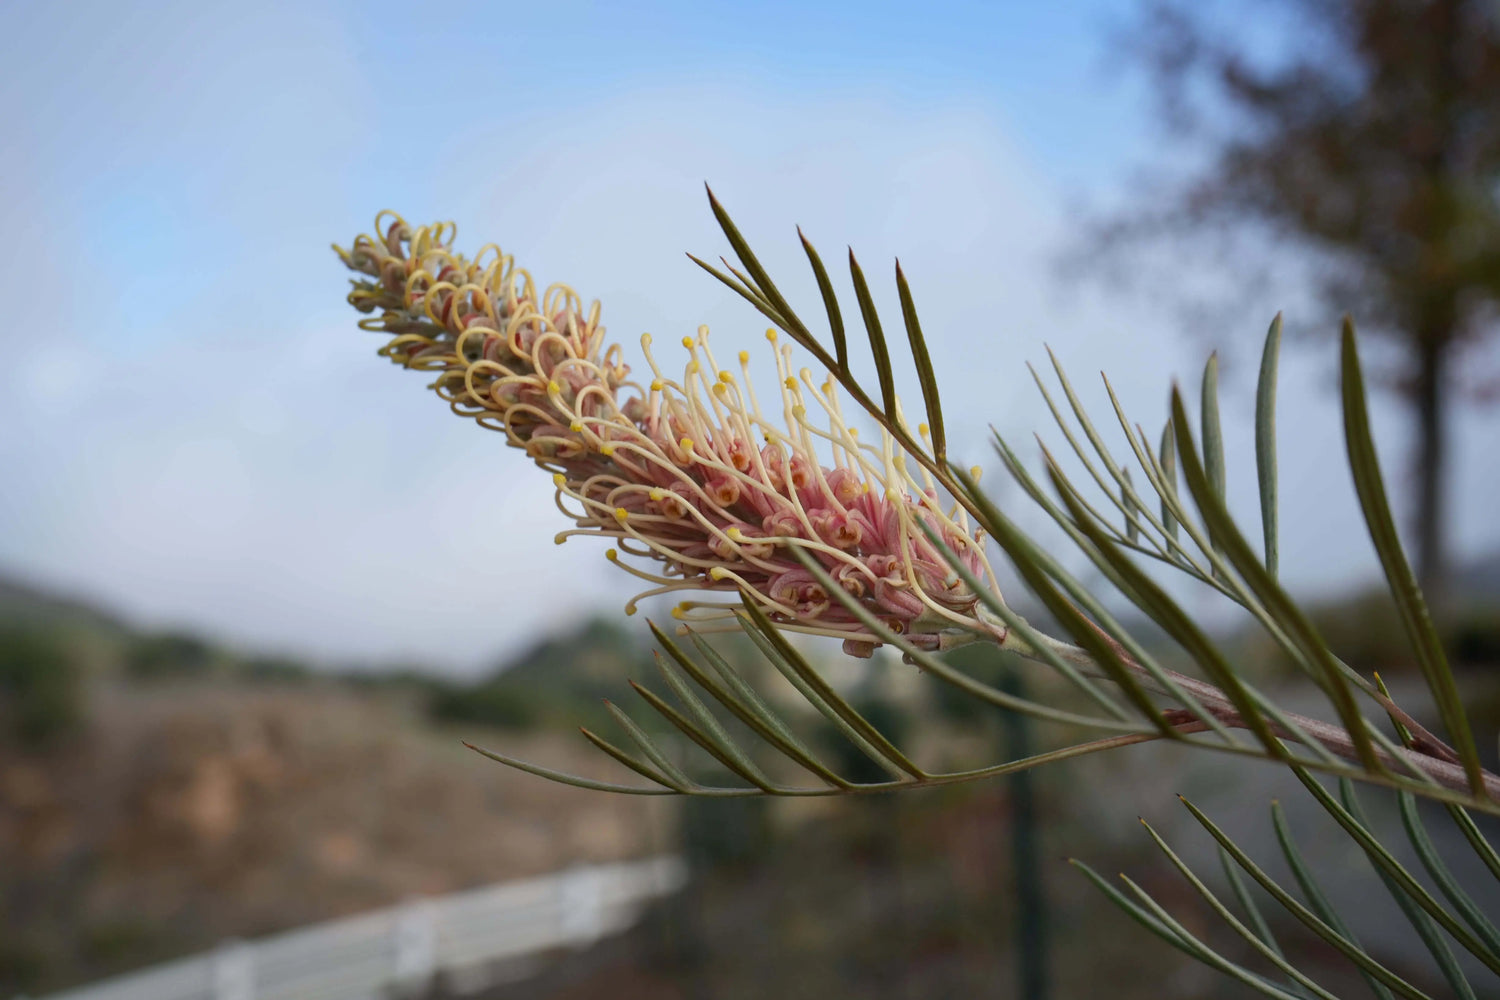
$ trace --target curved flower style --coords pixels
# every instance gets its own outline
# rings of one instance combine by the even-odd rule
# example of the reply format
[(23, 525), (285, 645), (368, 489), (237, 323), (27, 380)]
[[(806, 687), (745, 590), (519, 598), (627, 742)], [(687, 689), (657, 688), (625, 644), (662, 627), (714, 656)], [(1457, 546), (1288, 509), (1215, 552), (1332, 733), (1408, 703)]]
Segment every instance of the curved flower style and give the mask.
[[(452, 251), (453, 225), (414, 228), (385, 211), (375, 219), (376, 236), (360, 235), (349, 250), (334, 247), (348, 267), (369, 277), (356, 280), (348, 301), (362, 313), (381, 312), (358, 325), (393, 335), (380, 352), (395, 363), (437, 375), (432, 387), (458, 413), (498, 431), (553, 474), (559, 506), (577, 525), (556, 538), (590, 534), (616, 540), (607, 558), (653, 586), (633, 599), (682, 590), (739, 591), (785, 628), (840, 637), (852, 653), (867, 655), (879, 642), (794, 556), (792, 545), (812, 554), (841, 586), (897, 633), (918, 636), (933, 645), (944, 631), (984, 632), (975, 596), (916, 525), (921, 520), (979, 576), (994, 584), (979, 532), (971, 532), (962, 510), (943, 511), (931, 478), (913, 479), (902, 453), (885, 434), (878, 447), (862, 442), (841, 415), (832, 378), (817, 384), (808, 368), (792, 373), (792, 349), (767, 330), (777, 364), (780, 423), (767, 418), (752, 388), (747, 351), (738, 353), (738, 375), (717, 364), (704, 327), (682, 341), (690, 356), (680, 381), (665, 375), (652, 355), (650, 335), (641, 340), (653, 377), (646, 387), (629, 381), (619, 345), (606, 345), (597, 301), (585, 313), (578, 295), (565, 285), (552, 285), (539, 298), (531, 276), (491, 243), (471, 260)], [(687, 600), (675, 607), (674, 617), (692, 622), (727, 618), (735, 605)], [(623, 562), (621, 553), (660, 564), (653, 570)], [(808, 404), (826, 417), (826, 428), (812, 424)], [(832, 454), (831, 467), (817, 457), (818, 442)]]

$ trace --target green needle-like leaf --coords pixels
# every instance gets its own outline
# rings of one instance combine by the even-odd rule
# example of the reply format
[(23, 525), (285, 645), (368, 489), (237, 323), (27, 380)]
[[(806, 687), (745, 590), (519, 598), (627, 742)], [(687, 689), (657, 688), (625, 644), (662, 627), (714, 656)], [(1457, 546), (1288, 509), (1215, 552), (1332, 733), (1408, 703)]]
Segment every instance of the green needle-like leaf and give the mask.
[(1203, 441), (1203, 464), (1210, 486), (1222, 501), (1226, 494), (1226, 470), (1218, 398), (1218, 361), (1216, 352), (1209, 356), (1203, 373), (1201, 393), (1201, 429)]
[(731, 769), (764, 790), (771, 790), (771, 782), (739, 746), (709, 709), (672, 667), (669, 663), (659, 656), (655, 657), (659, 672), (677, 697), (687, 709), (702, 732), (732, 761)]
[(1278, 467), (1276, 449), (1276, 403), (1279, 350), (1282, 332), (1282, 315), (1278, 313), (1271, 324), (1264, 344), (1256, 396), (1256, 452), (1260, 506), (1263, 527), (1264, 563), (1269, 574), (1274, 578), (1278, 575), (1279, 551), (1278, 507)]
[(1500, 853), (1490, 844), (1467, 811), (1459, 805), (1449, 803), (1446, 807), (1455, 824), (1463, 834), (1473, 849), (1496, 879), (1500, 881)]
[(848, 372), (848, 353), (846, 335), (840, 308), (831, 281), (818, 253), (799, 227), (798, 234), (815, 276), (825, 307), (835, 348), (838, 371)]
[(1414, 1000), (1432, 1000), (1429, 996), (1376, 961), (1360, 947), (1298, 901), (1263, 870), (1219, 827), (1186, 798), (1178, 797), (1196, 819), (1245, 872), (1264, 888), (1273, 898), (1302, 923), (1364, 970), (1399, 993)]
[(630, 686), (656, 711), (729, 770), (764, 792), (771, 793), (775, 791), (769, 782), (757, 772), (744, 768), (740, 761), (743, 755), (720, 744), (653, 691), (631, 680)]
[[(1177, 481), (1176, 441), (1172, 422), (1169, 418), (1163, 428), (1159, 450), (1159, 462), (1163, 475), (1163, 483), (1175, 492)], [(1161, 508), (1161, 518), (1167, 534), (1175, 541), (1179, 536), (1177, 520), (1173, 514), (1167, 497), (1163, 496)]]
[(1137, 884), (1123, 874), (1119, 877), (1133, 892), (1149, 912), (1171, 930), (1182, 936), (1185, 940), (1202, 948), (1205, 954), (1203, 961), (1264, 994), (1280, 1000), (1297, 1000), (1297, 994), (1289, 992), (1211, 950), (1192, 934)]
[[(1157, 846), (1214, 911), (1243, 939), (1291, 978), (1295, 984), (1324, 1000), (1339, 1000), (1287, 962), (1273, 940), (1268, 944), (1269, 932), (1262, 922), (1260, 936), (1244, 924), (1218, 898), (1143, 818), (1141, 822)], [(1226, 870), (1233, 871), (1232, 865), (1226, 865)]]
[(611, 701), (606, 699), (604, 703), (606, 708), (656, 768), (668, 779), (664, 783), (684, 791), (694, 783), (651, 738), (625, 711)]
[(677, 784), (665, 776), (658, 770), (631, 756), (585, 727), (580, 727), (580, 732), (593, 745), (624, 766), (661, 785), (678, 790)]
[(1475, 796), (1486, 796), (1484, 772), (1450, 666), (1415, 577), (1402, 549), (1387, 502), (1378, 460), (1370, 430), (1365, 391), (1352, 321), (1345, 317), (1341, 345), (1341, 386), (1346, 440), (1357, 491), (1371, 536), (1422, 672)]
[[(1358, 948), (1358, 942), (1326, 897), (1303, 858), (1292, 836), (1279, 802), (1273, 800), (1271, 808), (1273, 823), (1280, 846), (1297, 882), (1313, 911), (1334, 930)], [(1359, 972), (1379, 1000), (1393, 1000), (1390, 989), (1363, 967), (1359, 967)]]
[(1258, 939), (1278, 957), (1284, 961), (1285, 956), (1267, 921), (1253, 897), (1245, 881), (1230, 855), (1221, 847), (1219, 851), (1221, 866), (1231, 890), (1241, 907), (1246, 913), (1249, 924)]
[(464, 746), (480, 755), (512, 768), (555, 782), (591, 790), (638, 795), (662, 795), (677, 794), (676, 790), (668, 786), (653, 788), (645, 788), (595, 780), (538, 765), (463, 741)]
[(789, 668), (782, 673), (795, 676), (797, 685), (806, 698), (847, 734), (858, 738), (856, 743), (878, 763), (899, 776), (902, 772), (921, 781), (929, 776), (910, 760), (831, 687), (790, 645), (785, 638), (753, 600), (746, 600), (741, 614), (746, 625), (753, 623), (753, 628), (744, 629), (754, 639), (759, 635), (774, 652), (773, 663)]
[[(1476, 1000), (1471, 986), (1459, 965), (1448, 943), (1439, 932), (1435, 924), (1408, 888), (1408, 882), (1415, 884), (1409, 875), (1400, 880), (1386, 865), (1376, 861), (1375, 855), (1367, 848), (1366, 853), (1376, 864), (1377, 874), (1424, 944), (1452, 989), (1463, 1000)], [(1360, 809), (1352, 784), (1345, 779), (1340, 779), (1340, 789), (1345, 808), (1360, 825), (1367, 827), (1368, 823)], [(1391, 863), (1404, 874), (1406, 870), (1388, 854)]]
[(1174, 390), (1172, 396), (1173, 422), (1184, 474), (1191, 493), (1215, 541), (1256, 596), (1320, 671), (1322, 684), (1352, 741), (1360, 762), (1368, 771), (1379, 773), (1384, 770), (1372, 743), (1367, 725), (1331, 652), (1312, 624), (1260, 563), (1238, 530), (1218, 494), (1209, 483), (1206, 470), (1198, 461), (1180, 392)]
[[(836, 787), (849, 788), (849, 783), (824, 766), (796, 742), (783, 737), (777, 728), (785, 729), (756, 698), (758, 708), (738, 697), (705, 671), (689, 657), (654, 624), (650, 622), (650, 627), (660, 644), (692, 679), (760, 737), (793, 761)], [(704, 644), (701, 648), (712, 648)]]
[[(1362, 821), (1340, 803), (1305, 769), (1294, 766), (1293, 771), (1324, 808), (1361, 848), (1379, 873), (1391, 880), (1394, 895), (1410, 899), (1460, 944), (1493, 970), (1500, 974), (1500, 958), (1490, 955), (1481, 942), (1439, 904), (1428, 892), (1370, 832)], [(1347, 801), (1353, 803), (1352, 795)]]
[(897, 419), (897, 407), (893, 372), (889, 350), (879, 319), (877, 310), (861, 268), (850, 248), (849, 255), (849, 266), (856, 296), (871, 347), (881, 393), (882, 407), (886, 418), (894, 423)]
[(1420, 817), (1417, 800), (1410, 792), (1398, 792), (1398, 801), (1403, 823), (1413, 847), (1433, 881), (1462, 917), (1485, 943), (1493, 955), (1500, 955), (1500, 932), (1454, 878), (1432, 842)]
[(922, 394), (933, 445), (933, 455), (940, 464), (946, 461), (946, 439), (941, 408), (939, 388), (926, 342), (921, 330), (912, 296), (906, 278), (898, 260), (895, 265), (896, 279), (904, 321)]

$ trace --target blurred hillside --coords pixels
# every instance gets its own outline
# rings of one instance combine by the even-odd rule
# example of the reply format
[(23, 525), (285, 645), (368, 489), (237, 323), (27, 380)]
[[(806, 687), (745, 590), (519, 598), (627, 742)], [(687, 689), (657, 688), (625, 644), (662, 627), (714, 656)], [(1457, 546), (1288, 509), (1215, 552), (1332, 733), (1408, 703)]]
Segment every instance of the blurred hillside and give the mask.
[[(590, 677), (625, 676), (638, 647), (603, 625), (531, 650), (503, 683), (485, 681), (470, 700), (459, 687), (418, 673), (344, 676), (316, 674), (300, 662), (241, 654), (190, 634), (144, 634), (102, 611), (9, 581), (0, 586), (0, 996), (51, 990), (216, 945), (225, 938), (255, 936), (401, 901), (555, 870), (580, 862), (637, 856), (660, 850), (671, 812), (661, 801), (598, 796), (509, 772), (463, 749), (458, 738), (503, 743), (508, 750), (588, 773), (605, 768), (562, 723), (588, 715), (566, 703), (570, 677), (587, 697)], [(526, 732), (521, 721), (547, 723), (547, 728)], [(492, 720), (511, 725), (509, 733), (495, 734)]]

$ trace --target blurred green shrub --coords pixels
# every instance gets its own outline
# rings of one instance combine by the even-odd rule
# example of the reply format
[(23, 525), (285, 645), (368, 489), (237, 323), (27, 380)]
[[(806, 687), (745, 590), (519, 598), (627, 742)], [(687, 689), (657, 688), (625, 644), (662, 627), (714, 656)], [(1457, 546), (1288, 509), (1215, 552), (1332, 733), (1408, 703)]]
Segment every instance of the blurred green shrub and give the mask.
[(0, 725), (6, 735), (28, 746), (46, 746), (75, 729), (83, 717), (83, 693), (79, 667), (59, 634), (21, 627), (0, 629)]
[(128, 677), (143, 680), (202, 676), (210, 672), (216, 659), (215, 650), (209, 643), (191, 634), (178, 632), (163, 632), (132, 638), (122, 659)]

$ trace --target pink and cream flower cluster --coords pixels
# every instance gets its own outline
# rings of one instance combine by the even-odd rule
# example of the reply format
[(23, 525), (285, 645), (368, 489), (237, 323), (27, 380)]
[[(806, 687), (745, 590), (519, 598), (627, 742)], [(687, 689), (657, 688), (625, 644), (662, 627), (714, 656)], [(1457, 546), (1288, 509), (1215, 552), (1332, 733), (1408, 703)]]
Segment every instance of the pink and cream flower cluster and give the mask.
[[(957, 508), (945, 512), (929, 477), (914, 478), (888, 434), (872, 446), (842, 416), (832, 378), (817, 382), (808, 370), (792, 371), (792, 349), (769, 330), (778, 380), (766, 410), (755, 396), (747, 351), (739, 353), (735, 370), (721, 366), (710, 348), (706, 326), (681, 341), (690, 356), (679, 379), (665, 374), (652, 354), (649, 334), (640, 340), (653, 376), (646, 385), (629, 381), (620, 346), (606, 344), (597, 301), (585, 311), (575, 291), (556, 284), (539, 295), (530, 275), (491, 243), (470, 259), (454, 252), (452, 224), (414, 229), (392, 213), (379, 215), (374, 236), (362, 235), (338, 255), (359, 274), (348, 301), (366, 317), (359, 326), (391, 335), (381, 352), (393, 362), (434, 375), (432, 387), (457, 412), (499, 431), (553, 475), (559, 506), (577, 526), (556, 536), (593, 535), (614, 540), (607, 558), (652, 586), (632, 600), (674, 591), (724, 591), (754, 601), (784, 628), (843, 637), (850, 652), (867, 653), (879, 640), (798, 561), (790, 547), (812, 554), (833, 580), (896, 633), (934, 640), (942, 631), (980, 631), (976, 597), (916, 525), (923, 521), (981, 578), (995, 584), (980, 539)], [(738, 603), (683, 600), (673, 615), (690, 623), (725, 618)]]

